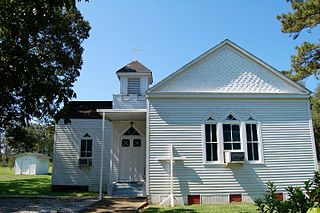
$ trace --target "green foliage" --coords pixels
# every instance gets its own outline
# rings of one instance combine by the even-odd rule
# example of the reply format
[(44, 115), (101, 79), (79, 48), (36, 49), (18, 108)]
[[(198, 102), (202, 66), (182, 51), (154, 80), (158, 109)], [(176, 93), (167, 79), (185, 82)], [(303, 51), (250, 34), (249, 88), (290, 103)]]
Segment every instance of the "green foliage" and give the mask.
[[(292, 13), (282, 14), (276, 17), (281, 21), (282, 28), (282, 32), (286, 33), (290, 33), (295, 40), (300, 34), (300, 32), (307, 28), (310, 33), (312, 28), (316, 27), (320, 22), (320, 0), (291, 0), (291, 6), (294, 12)], [(296, 46), (297, 54), (291, 57), (291, 70), (285, 73), (291, 78), (296, 81), (301, 81), (310, 76), (313, 75), (317, 77), (320, 73), (320, 44), (307, 42), (305, 42), (300, 46)]]
[(43, 120), (50, 119), (57, 115), (63, 105), (68, 103), (69, 99), (77, 96), (73, 90), (73, 85), (79, 75), (82, 64), (82, 58), (83, 48), (80, 46), (84, 39), (88, 38), (90, 27), (88, 22), (84, 20), (80, 12), (74, 6), (76, 1), (72, 0), (64, 0), (60, 1), (50, 0), (2, 0), (0, 3), (0, 77), (1, 81), (0, 88), (0, 128), (7, 128), (8, 125), (26, 125), (31, 119), (36, 118)]
[[(318, 26), (320, 22), (320, 0), (290, 0), (293, 13), (291, 12), (277, 16), (277, 17), (281, 22), (282, 28), (282, 32), (291, 34), (295, 40), (298, 37), (302, 31), (307, 30), (308, 32), (312, 32), (312, 29)], [(296, 47), (297, 54), (291, 57), (291, 69), (283, 72), (285, 74), (295, 81), (301, 82), (308, 77), (313, 75), (318, 79), (320, 72), (320, 43), (315, 43), (305, 42)], [(319, 112), (320, 114), (319, 105), (319, 88), (318, 88), (314, 97), (311, 98), (311, 106), (314, 129), (317, 149), (318, 151), (318, 159), (320, 159), (320, 127)]]
[(19, 126), (10, 128), (6, 131), (5, 139), (6, 137), (7, 144), (10, 148), (12, 154), (16, 154), (26, 152), (36, 152), (44, 154), (52, 157), (53, 150), (54, 130), (54, 125), (48, 125), (30, 124), (29, 126), (23, 127)]
[(312, 116), (314, 131), (316, 145), (318, 157), (319, 160), (320, 158), (320, 88), (319, 86), (313, 96), (311, 96), (310, 102), (311, 104), (311, 108)]
[(257, 206), (259, 212), (264, 213), (287, 212), (299, 212), (303, 213), (307, 212), (311, 208), (320, 208), (320, 172), (315, 172), (314, 179), (310, 180), (304, 182), (304, 188), (302, 189), (299, 187), (294, 187), (290, 186), (285, 189), (288, 193), (288, 200), (282, 201), (277, 200), (275, 195), (276, 191), (276, 186), (272, 182), (268, 182), (267, 185), (268, 190), (267, 191), (263, 198), (260, 198), (255, 201), (255, 205)]

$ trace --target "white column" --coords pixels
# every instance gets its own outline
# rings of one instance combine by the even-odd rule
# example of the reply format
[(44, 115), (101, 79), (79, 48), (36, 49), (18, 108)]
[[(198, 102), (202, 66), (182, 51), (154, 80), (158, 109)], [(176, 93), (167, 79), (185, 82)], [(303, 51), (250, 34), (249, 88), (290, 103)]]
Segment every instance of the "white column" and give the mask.
[(104, 153), (105, 135), (105, 112), (103, 112), (102, 123), (102, 134), (101, 147), (102, 145), (101, 152), (101, 160), (100, 167), (101, 165), (100, 172), (100, 179), (99, 196), (100, 201), (103, 197), (102, 185), (103, 179), (103, 174), (104, 158), (103, 160)]

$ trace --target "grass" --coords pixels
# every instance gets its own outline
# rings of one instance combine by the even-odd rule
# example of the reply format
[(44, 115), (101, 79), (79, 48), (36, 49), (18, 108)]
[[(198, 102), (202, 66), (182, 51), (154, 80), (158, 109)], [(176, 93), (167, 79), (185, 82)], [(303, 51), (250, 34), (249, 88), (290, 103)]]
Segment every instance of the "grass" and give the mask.
[(97, 196), (97, 193), (89, 192), (55, 192), (51, 191), (51, 174), (45, 175), (14, 175), (14, 170), (7, 167), (0, 167), (0, 195), (40, 195), (63, 196), (71, 196), (75, 197), (90, 196)]
[(231, 204), (227, 204), (207, 205), (197, 205), (181, 206), (177, 206), (173, 208), (169, 207), (165, 207), (161, 206), (151, 205), (146, 208), (145, 207), (144, 213), (152, 213), (156, 212), (165, 213), (180, 213), (184, 212), (191, 213), (255, 213), (257, 212), (256, 207), (252, 204), (237, 204), (233, 203)]

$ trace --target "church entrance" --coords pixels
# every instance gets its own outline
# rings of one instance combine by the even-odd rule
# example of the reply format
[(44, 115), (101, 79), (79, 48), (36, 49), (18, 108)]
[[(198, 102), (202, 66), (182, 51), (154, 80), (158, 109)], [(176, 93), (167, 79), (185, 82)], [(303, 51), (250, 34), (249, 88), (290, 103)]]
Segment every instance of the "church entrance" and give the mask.
[(144, 180), (145, 164), (145, 141), (137, 131), (131, 126), (125, 133), (121, 136), (120, 141), (119, 172), (119, 181), (140, 181)]

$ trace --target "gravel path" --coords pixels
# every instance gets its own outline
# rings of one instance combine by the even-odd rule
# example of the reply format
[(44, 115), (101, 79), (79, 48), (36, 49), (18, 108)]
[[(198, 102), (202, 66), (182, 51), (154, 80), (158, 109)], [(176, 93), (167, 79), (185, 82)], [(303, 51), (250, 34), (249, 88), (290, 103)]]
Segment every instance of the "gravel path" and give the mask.
[(63, 212), (77, 212), (83, 209), (96, 202), (96, 199), (60, 199), (54, 198), (50, 199), (46, 198), (22, 198), (0, 198), (0, 213), (9, 213), (13, 212), (26, 213), (33, 213), (38, 212), (45, 213), (50, 212), (48, 213)]

